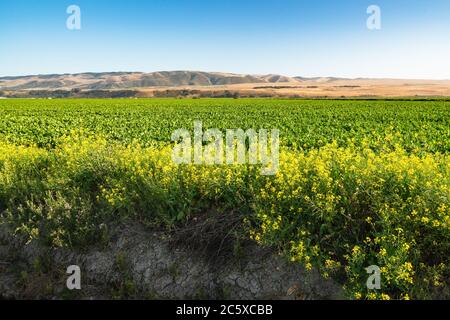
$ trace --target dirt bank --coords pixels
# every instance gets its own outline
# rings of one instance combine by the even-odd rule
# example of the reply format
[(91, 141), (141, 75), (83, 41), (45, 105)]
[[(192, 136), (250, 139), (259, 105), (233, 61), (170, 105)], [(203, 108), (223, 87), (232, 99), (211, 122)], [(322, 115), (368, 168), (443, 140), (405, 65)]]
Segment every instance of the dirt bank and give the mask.
[[(109, 299), (113, 298), (134, 299), (157, 299), (161, 298), (180, 299), (333, 299), (342, 297), (341, 287), (329, 280), (325, 280), (316, 271), (308, 272), (297, 265), (290, 264), (272, 249), (262, 248), (253, 243), (246, 243), (230, 246), (219, 244), (229, 252), (221, 252), (219, 247), (203, 248), (183, 244), (168, 232), (152, 231), (137, 223), (128, 223), (114, 229), (111, 238), (105, 245), (89, 248), (83, 251), (77, 251), (66, 249), (50, 249), (36, 242), (27, 243), (12, 236), (5, 226), (0, 226), (0, 296), (9, 299), (92, 299)], [(81, 270), (81, 290), (69, 291), (66, 287), (67, 274), (66, 270), (69, 265), (78, 265)]]

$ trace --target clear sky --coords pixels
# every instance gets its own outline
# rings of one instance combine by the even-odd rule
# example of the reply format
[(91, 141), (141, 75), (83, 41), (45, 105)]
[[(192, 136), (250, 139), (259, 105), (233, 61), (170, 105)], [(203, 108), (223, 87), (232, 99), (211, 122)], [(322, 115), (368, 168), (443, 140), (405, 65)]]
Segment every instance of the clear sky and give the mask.
[[(260, 74), (276, 73), (293, 76), (383, 77), (408, 78), (450, 79), (450, 0), (182, 0), (0, 0), (0, 76), (34, 74), (121, 71), (197, 70)], [(377, 4), (381, 9), (381, 30), (369, 30), (366, 26), (367, 6)], [(81, 8), (81, 30), (66, 29), (67, 7), (74, 4)]]

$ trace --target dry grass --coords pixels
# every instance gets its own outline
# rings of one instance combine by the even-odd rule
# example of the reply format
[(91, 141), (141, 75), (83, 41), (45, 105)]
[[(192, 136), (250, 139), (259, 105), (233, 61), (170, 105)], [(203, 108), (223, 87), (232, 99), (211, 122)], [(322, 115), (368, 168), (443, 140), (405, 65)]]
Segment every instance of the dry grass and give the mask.
[(360, 79), (352, 80), (342, 79), (344, 80), (318, 81), (309, 81), (278, 83), (253, 83), (215, 86), (194, 86), (172, 87), (161, 87), (139, 88), (143, 97), (152, 97), (155, 91), (174, 90), (198, 90), (202, 92), (215, 92), (227, 90), (233, 92), (238, 92), (244, 95), (265, 95), (272, 96), (293, 97), (298, 96), (311, 98), (320, 97), (340, 98), (343, 97), (386, 97), (390, 98), (401, 97), (450, 97), (450, 80), (404, 80), (382, 79)]

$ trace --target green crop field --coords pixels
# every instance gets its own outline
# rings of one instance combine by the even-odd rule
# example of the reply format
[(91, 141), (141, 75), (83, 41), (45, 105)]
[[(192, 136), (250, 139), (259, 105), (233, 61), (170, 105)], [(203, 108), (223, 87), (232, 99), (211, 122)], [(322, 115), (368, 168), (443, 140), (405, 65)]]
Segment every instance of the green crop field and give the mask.
[(340, 145), (345, 145), (350, 138), (357, 142), (366, 139), (374, 145), (390, 134), (407, 150), (413, 152), (423, 151), (444, 153), (450, 151), (450, 101), (373, 101), (283, 100), (249, 99), (238, 100), (228, 99), (179, 100), (171, 99), (160, 99), (144, 100), (127, 99), (117, 100), (0, 100), (0, 137), (10, 142), (21, 144), (34, 143), (41, 147), (54, 146), (59, 137), (66, 134), (71, 130), (81, 128), (97, 133), (101, 133), (114, 140), (127, 143), (137, 141), (145, 145), (170, 142), (171, 133), (178, 128), (192, 129), (194, 120), (202, 120), (205, 127), (224, 129), (233, 128), (254, 128), (279, 129), (282, 144), (288, 147), (308, 149), (320, 147), (335, 140)]
[[(57, 247), (81, 248), (108, 240), (108, 224), (131, 219), (169, 228), (205, 212), (225, 213), (236, 212), (242, 217), (242, 232), (249, 239), (262, 245), (275, 247), (288, 259), (309, 269), (316, 268), (326, 277), (332, 277), (342, 283), (350, 299), (401, 299), (450, 298), (450, 101), (279, 100), (263, 99), (121, 99), (117, 100), (0, 100), (0, 224), (11, 226), (15, 233)], [(192, 132), (195, 120), (201, 120), (204, 128), (233, 129), (279, 129), (281, 142), (279, 171), (273, 176), (262, 176), (257, 165), (176, 165), (171, 159), (171, 136), (175, 129), (185, 128)], [(367, 266), (378, 265), (384, 278), (381, 291), (366, 288)]]

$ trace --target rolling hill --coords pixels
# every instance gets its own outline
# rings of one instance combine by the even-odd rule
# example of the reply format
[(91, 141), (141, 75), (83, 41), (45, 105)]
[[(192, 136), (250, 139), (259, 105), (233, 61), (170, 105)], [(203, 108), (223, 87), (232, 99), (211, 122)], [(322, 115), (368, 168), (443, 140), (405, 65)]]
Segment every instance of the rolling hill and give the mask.
[(235, 84), (256, 83), (300, 82), (302, 78), (293, 78), (280, 75), (245, 75), (229, 73), (186, 71), (164, 71), (151, 73), (129, 72), (97, 73), (63, 74), (38, 75), (11, 77), (0, 77), (0, 89), (7, 90), (30, 90), (37, 89), (41, 90), (70, 89), (100, 90), (111, 89), (124, 89), (150, 87), (204, 86), (231, 85)]

